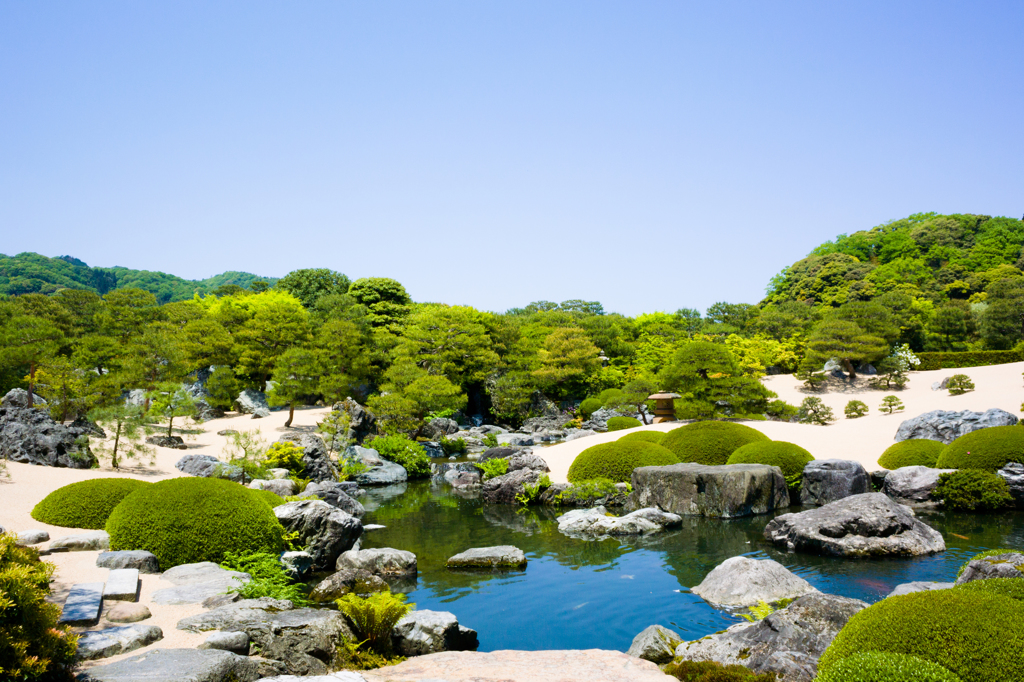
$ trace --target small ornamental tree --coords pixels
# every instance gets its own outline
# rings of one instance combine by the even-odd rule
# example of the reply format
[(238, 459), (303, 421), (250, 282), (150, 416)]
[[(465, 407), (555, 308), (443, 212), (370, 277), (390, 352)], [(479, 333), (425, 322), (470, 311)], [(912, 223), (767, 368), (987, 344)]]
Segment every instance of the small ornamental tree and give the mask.
[(878, 374), (869, 381), (870, 385), (875, 388), (886, 389), (890, 389), (894, 388), (901, 389), (906, 385), (909, 380), (903, 367), (903, 363), (893, 357), (887, 357), (880, 361), (877, 368)]
[(315, 393), (320, 378), (317, 357), (313, 352), (299, 348), (290, 348), (278, 358), (273, 374), (274, 385), (268, 397), (271, 405), (279, 406), (288, 405), (290, 415), (284, 425), (287, 429), (292, 426), (295, 406), (303, 398)]
[(950, 395), (961, 395), (967, 392), (975, 389), (975, 385), (968, 375), (962, 374), (955, 374), (948, 379), (947, 384), (947, 388)]
[(881, 405), (879, 406), (879, 410), (887, 414), (891, 414), (897, 411), (901, 411), (905, 408), (902, 402), (896, 395), (891, 395), (883, 398)]
[(184, 385), (173, 383), (160, 385), (151, 395), (151, 410), (155, 413), (168, 418), (167, 433), (168, 437), (172, 436), (174, 418), (185, 418), (194, 417), (196, 410), (196, 400), (188, 391)]
[(805, 387), (811, 390), (818, 390), (825, 381), (826, 377), (821, 364), (808, 357), (800, 365), (796, 373), (796, 378), (804, 382)]
[(232, 369), (226, 366), (219, 366), (214, 369), (207, 380), (206, 389), (209, 395), (207, 401), (211, 406), (225, 410), (231, 409), (240, 391), (240, 386)]
[(802, 423), (811, 423), (821, 425), (827, 425), (836, 420), (836, 418), (831, 408), (824, 404), (820, 398), (813, 396), (808, 396), (802, 402), (797, 414), (798, 421)]
[(154, 449), (145, 443), (145, 438), (153, 432), (146, 421), (142, 406), (120, 403), (104, 408), (99, 408), (90, 413), (89, 418), (105, 426), (110, 434), (110, 439), (98, 443), (96, 450), (99, 455), (109, 457), (113, 468), (117, 470), (123, 458), (133, 458), (154, 453)]
[(859, 418), (867, 415), (869, 411), (868, 407), (864, 402), (857, 400), (850, 400), (847, 404), (844, 410), (846, 418), (850, 419)]
[(77, 416), (85, 411), (87, 387), (85, 373), (65, 356), (55, 356), (40, 363), (36, 378), (35, 391), (47, 399), (51, 417), (62, 422)]
[(222, 452), (227, 458), (230, 465), (238, 466), (243, 472), (242, 485), (246, 484), (246, 478), (253, 479), (264, 478), (267, 468), (265, 462), (268, 448), (265, 440), (261, 439), (259, 430), (254, 430), (230, 434), (227, 443)]

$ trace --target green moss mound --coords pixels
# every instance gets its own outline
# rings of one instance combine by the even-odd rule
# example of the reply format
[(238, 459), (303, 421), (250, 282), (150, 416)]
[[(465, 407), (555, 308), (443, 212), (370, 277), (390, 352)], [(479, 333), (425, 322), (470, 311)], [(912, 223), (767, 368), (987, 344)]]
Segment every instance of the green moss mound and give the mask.
[(664, 432), (656, 431), (640, 431), (628, 434), (627, 434), (619, 438), (619, 443), (623, 441), (628, 442), (639, 441), (658, 444), (661, 444), (666, 434)]
[(780, 467), (785, 477), (801, 474), (807, 463), (815, 459), (807, 450), (794, 444), (782, 441), (759, 441), (744, 445), (736, 449), (727, 459), (726, 464), (762, 464)]
[(962, 682), (961, 678), (939, 665), (915, 656), (873, 651), (851, 655), (832, 666), (827, 673), (820, 674), (815, 678), (815, 682)]
[(284, 500), (280, 496), (273, 492), (268, 490), (262, 490), (248, 489), (252, 494), (258, 499), (269, 505), (272, 509), (284, 503)]
[(667, 433), (662, 445), (676, 454), (681, 462), (693, 462), (708, 465), (721, 465), (726, 463), (731, 455), (739, 448), (750, 443), (759, 442), (769, 442), (769, 438), (755, 429), (738, 423), (718, 421), (703, 421), (690, 424), (673, 430)]
[(1010, 461), (1024, 463), (1024, 427), (1017, 425), (984, 428), (964, 435), (950, 443), (939, 456), (936, 464), (936, 468), (962, 469), (969, 468), (996, 471)]
[(159, 482), (138, 490), (126, 497), (110, 516), (106, 525), (112, 550), (148, 550), (156, 556), (164, 570), (177, 565), (206, 561), (220, 563), (227, 552), (280, 552), (283, 548), (283, 529), (264, 497), (254, 496), (252, 491), (232, 481), (206, 478), (177, 478)]
[(861, 652), (877, 651), (916, 656), (939, 665), (956, 674), (965, 682), (988, 682), (994, 680), (1009, 682), (1024, 682), (1024, 666), (1019, 665), (1024, 649), (1024, 634), (1019, 626), (1024, 618), (1024, 603), (994, 593), (948, 589), (887, 598), (855, 614), (842, 629), (819, 661), (819, 675), (831, 675), (842, 660)]
[(911, 439), (894, 444), (885, 450), (878, 460), (878, 464), (885, 469), (892, 470), (908, 466), (923, 466), (934, 468), (940, 455), (946, 447), (942, 442), (928, 439)]
[(64, 527), (88, 529), (103, 529), (111, 513), (124, 498), (140, 488), (154, 485), (149, 482), (126, 478), (101, 478), (77, 482), (60, 488), (48, 495), (34, 507), (31, 513), (32, 518), (43, 523)]
[(599, 399), (595, 398), (587, 398), (581, 402), (578, 410), (583, 419), (589, 419), (592, 415), (595, 412), (603, 406)]
[(975, 592), (991, 593), (1004, 596), (1020, 602), (1024, 602), (1024, 577), (1019, 578), (993, 578), (971, 581), (953, 589)]
[(622, 416), (609, 418), (607, 421), (607, 431), (615, 431), (628, 429), (637, 427), (642, 425), (640, 421), (634, 418)]
[(567, 476), (568, 482), (577, 482), (600, 478), (606, 478), (616, 482), (629, 482), (634, 468), (645, 466), (661, 466), (679, 463), (679, 459), (672, 452), (657, 444), (640, 441), (626, 441), (620, 440), (590, 447), (579, 454), (570, 467)]

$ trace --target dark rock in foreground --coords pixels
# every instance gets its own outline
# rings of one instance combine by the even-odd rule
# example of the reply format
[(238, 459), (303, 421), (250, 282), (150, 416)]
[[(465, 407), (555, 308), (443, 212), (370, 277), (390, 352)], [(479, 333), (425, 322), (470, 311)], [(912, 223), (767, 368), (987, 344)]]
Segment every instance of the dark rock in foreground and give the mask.
[(938, 505), (938, 500), (933, 499), (932, 492), (938, 484), (940, 475), (954, 471), (949, 469), (939, 469), (922, 466), (907, 466), (889, 472), (880, 491), (902, 504), (918, 507)]
[(818, 591), (805, 580), (794, 574), (776, 561), (770, 559), (758, 560), (743, 556), (737, 556), (726, 560), (714, 568), (699, 585), (692, 588), (692, 592), (716, 606), (751, 606), (761, 602), (774, 603), (786, 599), (792, 599)]
[(710, 466), (692, 463), (684, 463), (657, 467), (641, 467), (634, 470), (632, 476), (633, 491), (630, 495), (627, 504), (628, 511), (652, 506), (678, 515), (700, 515), (712, 517), (731, 518), (764, 513), (789, 506), (789, 492), (780, 468), (755, 464), (745, 464)]
[(300, 541), (305, 545), (312, 558), (314, 568), (318, 570), (332, 570), (339, 555), (353, 547), (362, 534), (362, 524), (357, 518), (321, 500), (303, 500), (280, 505), (273, 510), (279, 522), (290, 532), (298, 532)]
[(143, 550), (122, 550), (120, 551), (106, 551), (101, 553), (97, 559), (96, 565), (103, 568), (116, 569), (134, 568), (145, 574), (154, 574), (160, 572), (159, 563), (156, 556), (150, 552)]

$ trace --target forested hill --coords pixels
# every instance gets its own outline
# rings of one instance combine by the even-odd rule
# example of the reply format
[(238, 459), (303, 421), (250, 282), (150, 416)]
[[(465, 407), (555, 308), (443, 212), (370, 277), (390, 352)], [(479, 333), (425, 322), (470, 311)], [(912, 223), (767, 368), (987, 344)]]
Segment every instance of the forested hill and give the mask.
[(0, 294), (13, 295), (32, 293), (50, 294), (65, 288), (89, 290), (101, 295), (118, 288), (136, 287), (153, 293), (160, 304), (191, 299), (195, 293), (208, 294), (227, 284), (249, 289), (252, 282), (260, 280), (273, 284), (277, 279), (258, 276), (247, 272), (230, 271), (202, 280), (188, 280), (164, 273), (118, 267), (91, 267), (79, 259), (69, 256), (51, 258), (27, 251), (12, 257), (0, 254)]
[(986, 289), (997, 281), (1021, 276), (1024, 265), (1024, 221), (1011, 218), (964, 214), (943, 215), (932, 213), (922, 213), (838, 238), (817, 247), (806, 258), (784, 269), (771, 281), (764, 304), (781, 304), (789, 302), (807, 302), (826, 307), (835, 307), (851, 301), (876, 300), (894, 291), (936, 303), (961, 301), (972, 304), (986, 301)]

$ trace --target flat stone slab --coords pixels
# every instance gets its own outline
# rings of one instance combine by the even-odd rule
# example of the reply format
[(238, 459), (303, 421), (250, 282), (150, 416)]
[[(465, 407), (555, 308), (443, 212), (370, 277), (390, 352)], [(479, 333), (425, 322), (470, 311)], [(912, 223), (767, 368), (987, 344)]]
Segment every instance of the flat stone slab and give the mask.
[(96, 631), (85, 632), (80, 636), (76, 656), (80, 660), (91, 660), (109, 657), (133, 651), (148, 645), (163, 638), (162, 629), (156, 626), (144, 625), (127, 625)]
[(134, 568), (145, 574), (160, 573), (159, 563), (155, 555), (150, 552), (143, 550), (125, 551), (106, 551), (101, 553), (97, 559), (96, 565), (103, 568), (116, 569)]
[(526, 568), (527, 560), (523, 551), (513, 546), (495, 546), (482, 548), (472, 548), (449, 558), (447, 562), (447, 568)]
[(35, 545), (44, 542), (48, 541), (50, 538), (48, 531), (32, 529), (30, 530), (21, 531), (17, 533), (17, 544), (25, 546)]
[(92, 668), (79, 675), (78, 682), (222, 682), (232, 676), (239, 682), (254, 682), (261, 677), (259, 661), (225, 651), (210, 649), (157, 649), (106, 665)]
[(200, 562), (200, 563), (180, 565), (164, 572), (161, 577), (174, 584), (175, 588), (167, 588), (154, 592), (152, 602), (164, 605), (201, 603), (208, 598), (225, 593), (229, 590), (251, 580), (251, 576), (246, 573), (227, 570), (212, 562)]
[(913, 581), (915, 582), (904, 583), (896, 586), (888, 596), (899, 596), (916, 592), (949, 589), (955, 586), (955, 583), (947, 582)]
[(58, 622), (72, 625), (87, 624), (92, 625), (98, 622), (103, 598), (104, 583), (97, 582), (95, 583), (82, 583), (74, 585), (69, 593)]
[(139, 570), (134, 568), (112, 569), (108, 576), (102, 597), (106, 600), (137, 602), (140, 587)]
[(85, 533), (67, 536), (58, 539), (51, 542), (48, 548), (50, 552), (87, 551), (105, 550), (109, 549), (109, 535), (104, 531), (98, 530)]
[(789, 505), (789, 492), (780, 468), (756, 464), (742, 464), (710, 466), (693, 463), (684, 463), (657, 467), (639, 467), (632, 472), (633, 491), (629, 496), (626, 507), (628, 511), (651, 507), (675, 514), (730, 518), (767, 513)]

